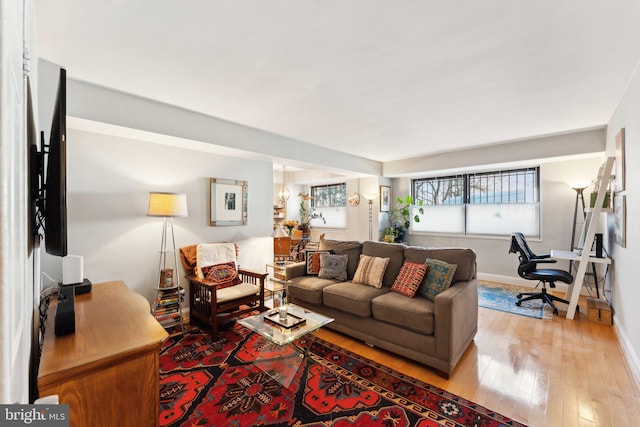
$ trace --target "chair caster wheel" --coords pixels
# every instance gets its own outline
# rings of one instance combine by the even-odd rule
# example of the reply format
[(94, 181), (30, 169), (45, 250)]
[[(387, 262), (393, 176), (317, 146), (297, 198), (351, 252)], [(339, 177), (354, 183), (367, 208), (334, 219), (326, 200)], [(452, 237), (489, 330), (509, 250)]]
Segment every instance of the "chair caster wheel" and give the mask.
[(523, 295), (522, 294), (518, 294), (516, 295), (517, 299), (519, 299), (523, 298)]
[(554, 309), (553, 312), (554, 315), (558, 315), (558, 310), (556, 309)]
[(521, 303), (521, 301), (517, 301), (515, 302), (516, 306), (521, 306), (522, 301)]
[(580, 310), (580, 306), (578, 305), (576, 305), (576, 310), (575, 310), (577, 314)]

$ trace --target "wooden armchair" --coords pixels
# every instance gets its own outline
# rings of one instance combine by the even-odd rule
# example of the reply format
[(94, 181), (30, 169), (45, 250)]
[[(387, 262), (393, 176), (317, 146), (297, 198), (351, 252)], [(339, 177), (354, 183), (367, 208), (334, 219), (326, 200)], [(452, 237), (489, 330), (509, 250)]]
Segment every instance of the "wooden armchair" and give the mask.
[(190, 324), (200, 323), (211, 328), (213, 334), (217, 334), (220, 325), (231, 319), (256, 310), (265, 311), (264, 295), (264, 289), (267, 273), (259, 273), (244, 269), (238, 267), (238, 273), (241, 283), (220, 289), (219, 285), (207, 279), (196, 277), (196, 257), (197, 245), (180, 248), (181, 259), (186, 272), (186, 276), (190, 283), (189, 301), (190, 311)]

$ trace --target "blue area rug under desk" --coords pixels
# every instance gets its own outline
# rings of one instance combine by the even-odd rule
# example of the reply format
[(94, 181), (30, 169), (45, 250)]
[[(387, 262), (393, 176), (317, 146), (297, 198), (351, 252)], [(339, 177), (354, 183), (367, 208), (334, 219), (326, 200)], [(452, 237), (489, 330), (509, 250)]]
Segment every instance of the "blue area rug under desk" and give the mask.
[(478, 284), (479, 299), (479, 306), (485, 308), (506, 312), (529, 317), (544, 319), (550, 319), (554, 316), (548, 306), (543, 307), (541, 300), (527, 301), (523, 302), (520, 306), (516, 306), (515, 302), (517, 301), (516, 295), (521, 292), (529, 292), (536, 291), (536, 289), (506, 285), (494, 284)]

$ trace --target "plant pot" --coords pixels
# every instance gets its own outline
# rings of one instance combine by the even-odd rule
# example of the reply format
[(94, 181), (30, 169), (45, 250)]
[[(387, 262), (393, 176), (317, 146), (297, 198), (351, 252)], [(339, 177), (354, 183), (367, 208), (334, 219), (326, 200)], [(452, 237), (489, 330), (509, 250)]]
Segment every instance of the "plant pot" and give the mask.
[(301, 231), (303, 236), (307, 236), (310, 235), (310, 227), (307, 225), (302, 225), (302, 224), (298, 226), (298, 230), (300, 230)]

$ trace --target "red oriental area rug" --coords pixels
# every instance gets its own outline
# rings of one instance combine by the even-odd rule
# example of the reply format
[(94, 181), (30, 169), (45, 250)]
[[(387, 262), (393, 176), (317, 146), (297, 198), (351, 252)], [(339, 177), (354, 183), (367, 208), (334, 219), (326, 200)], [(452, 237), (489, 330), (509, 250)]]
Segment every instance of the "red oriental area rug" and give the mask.
[(273, 379), (254, 363), (258, 357), (268, 356), (271, 369), (288, 369), (292, 357), (298, 357), (290, 346), (277, 346), (239, 325), (235, 326), (214, 339), (205, 331), (196, 330), (166, 341), (160, 355), (160, 426), (227, 426), (240, 427), (257, 426), (360, 427), (379, 426), (383, 427), (470, 426), (523, 426), (521, 424), (483, 407), (428, 384), (407, 376), (320, 339), (307, 336), (295, 342), (299, 350), (308, 350), (290, 386), (286, 388)]

